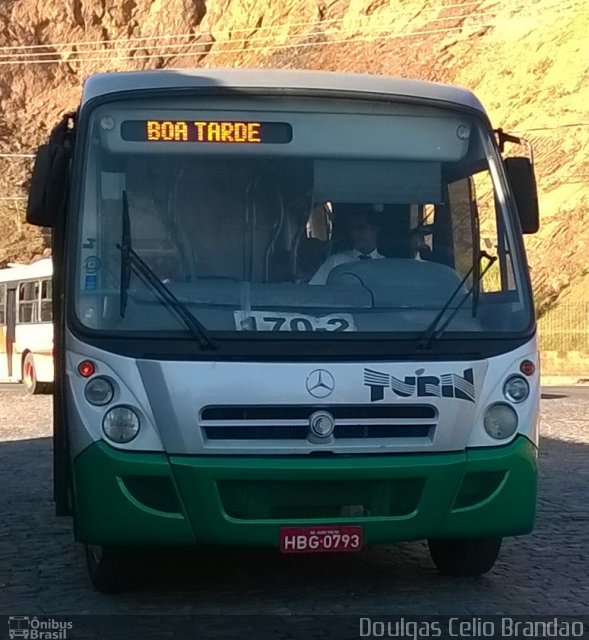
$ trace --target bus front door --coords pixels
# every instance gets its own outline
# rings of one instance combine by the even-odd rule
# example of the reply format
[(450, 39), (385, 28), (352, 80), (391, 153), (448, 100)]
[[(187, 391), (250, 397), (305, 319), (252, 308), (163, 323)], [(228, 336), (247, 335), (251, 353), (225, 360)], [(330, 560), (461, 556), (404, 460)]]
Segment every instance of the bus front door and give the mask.
[(10, 380), (13, 376), (13, 359), (15, 338), (16, 320), (16, 289), (9, 288), (7, 291), (6, 320), (6, 345), (7, 367), (7, 373)]

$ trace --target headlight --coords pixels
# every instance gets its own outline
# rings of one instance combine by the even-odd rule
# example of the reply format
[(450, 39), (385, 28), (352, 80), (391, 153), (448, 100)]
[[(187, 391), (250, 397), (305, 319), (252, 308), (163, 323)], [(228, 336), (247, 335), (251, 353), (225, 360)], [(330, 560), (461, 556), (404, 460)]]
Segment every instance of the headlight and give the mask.
[(114, 388), (112, 383), (106, 378), (100, 377), (96, 377), (89, 381), (86, 385), (84, 392), (87, 401), (91, 404), (97, 406), (102, 406), (111, 402), (114, 396)]
[(520, 403), (527, 399), (530, 392), (530, 388), (526, 379), (518, 375), (514, 375), (507, 379), (504, 385), (503, 390), (504, 396), (513, 403)]
[(114, 442), (123, 444), (131, 441), (139, 434), (140, 424), (139, 418), (134, 410), (128, 407), (119, 406), (111, 409), (106, 413), (103, 422), (103, 430), (106, 436)]
[(485, 413), (484, 420), (484, 427), (489, 436), (495, 439), (507, 439), (515, 433), (518, 423), (518, 419), (517, 414), (513, 408), (505, 403), (497, 403), (488, 407)]

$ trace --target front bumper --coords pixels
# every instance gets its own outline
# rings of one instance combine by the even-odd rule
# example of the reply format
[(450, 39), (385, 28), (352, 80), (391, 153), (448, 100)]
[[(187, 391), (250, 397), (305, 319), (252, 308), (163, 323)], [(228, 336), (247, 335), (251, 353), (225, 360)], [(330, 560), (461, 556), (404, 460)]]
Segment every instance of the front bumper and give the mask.
[(76, 539), (85, 543), (109, 545), (147, 545), (209, 544), (278, 547), (280, 527), (326, 524), (357, 524), (363, 527), (365, 544), (375, 544), (427, 538), (499, 537), (530, 533), (535, 519), (537, 468), (537, 449), (522, 435), (509, 445), (448, 453), (313, 457), (255, 457), (169, 456), (159, 453), (118, 452), (103, 442), (94, 443), (74, 459), (74, 518)]

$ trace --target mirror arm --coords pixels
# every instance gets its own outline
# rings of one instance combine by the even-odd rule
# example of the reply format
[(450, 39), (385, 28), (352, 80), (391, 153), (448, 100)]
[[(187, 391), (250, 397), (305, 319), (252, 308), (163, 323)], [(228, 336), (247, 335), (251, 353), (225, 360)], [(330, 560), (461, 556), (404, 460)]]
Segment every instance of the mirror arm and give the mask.
[(531, 164), (534, 165), (534, 160), (533, 147), (531, 141), (525, 138), (506, 133), (502, 128), (498, 128), (493, 131), (496, 137), (499, 150), (503, 155), (506, 142), (523, 146), (527, 149)]
[(73, 145), (73, 140), (75, 132), (77, 117), (77, 112), (70, 112), (65, 114), (62, 118), (53, 128), (49, 136), (48, 144), (62, 146), (67, 149)]

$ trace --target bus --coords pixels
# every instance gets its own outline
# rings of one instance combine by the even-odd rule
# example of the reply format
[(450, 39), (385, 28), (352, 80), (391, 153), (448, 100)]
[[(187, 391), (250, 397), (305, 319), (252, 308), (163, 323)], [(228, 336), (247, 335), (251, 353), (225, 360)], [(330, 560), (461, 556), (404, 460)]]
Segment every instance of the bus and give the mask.
[(467, 89), (421, 81), (365, 75), (273, 70), (161, 70), (93, 75), (86, 81), (78, 111), (64, 116), (37, 152), (31, 183), (26, 220), (53, 230), (55, 358), (54, 423), (54, 490), (57, 515), (72, 515), (76, 540), (84, 545), (89, 574), (97, 590), (115, 591), (128, 585), (130, 556), (145, 546), (209, 545), (268, 548), (285, 554), (355, 552), (369, 545), (427, 539), (433, 562), (443, 574), (473, 576), (492, 569), (504, 537), (529, 533), (534, 525), (537, 477), (539, 366), (534, 306), (522, 235), (538, 229), (538, 208), (533, 163), (526, 152), (514, 155), (525, 141), (493, 128), (480, 101)]
[(9, 639), (12, 640), (18, 638), (24, 638), (24, 640), (28, 640), (30, 632), (30, 618), (27, 616), (8, 616)]
[(50, 390), (53, 379), (52, 268), (51, 258), (43, 258), (29, 265), (12, 264), (0, 271), (0, 381), (22, 382), (27, 393), (34, 394)]

